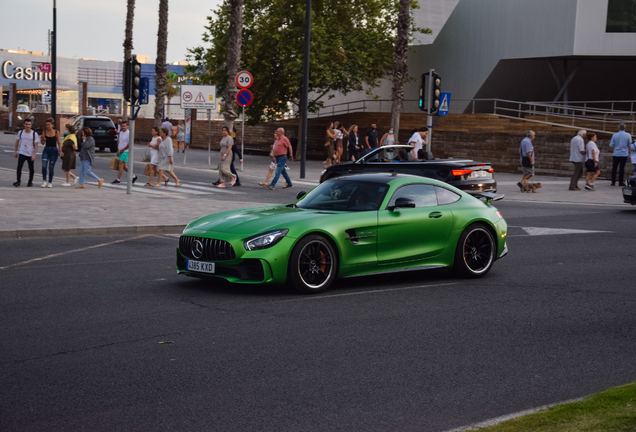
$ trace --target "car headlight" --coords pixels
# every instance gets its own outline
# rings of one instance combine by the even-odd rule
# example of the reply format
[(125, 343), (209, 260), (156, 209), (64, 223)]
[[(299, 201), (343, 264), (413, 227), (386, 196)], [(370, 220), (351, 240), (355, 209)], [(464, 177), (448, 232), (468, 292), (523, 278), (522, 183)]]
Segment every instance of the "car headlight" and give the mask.
[(271, 247), (277, 243), (288, 233), (289, 229), (280, 229), (256, 236), (251, 238), (244, 241), (244, 246), (246, 250), (250, 251), (268, 248)]

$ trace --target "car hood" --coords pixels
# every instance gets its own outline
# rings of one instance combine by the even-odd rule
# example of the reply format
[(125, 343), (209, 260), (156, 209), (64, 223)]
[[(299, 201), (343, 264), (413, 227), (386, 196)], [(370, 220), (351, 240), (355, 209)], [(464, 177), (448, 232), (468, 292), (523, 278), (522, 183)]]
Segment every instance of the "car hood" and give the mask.
[(285, 228), (289, 229), (294, 225), (313, 219), (319, 218), (332, 213), (323, 211), (299, 209), (280, 205), (237, 210), (213, 214), (201, 218), (194, 221), (187, 226), (183, 234), (198, 234), (202, 231), (230, 233), (248, 236), (255, 235), (277, 229)]

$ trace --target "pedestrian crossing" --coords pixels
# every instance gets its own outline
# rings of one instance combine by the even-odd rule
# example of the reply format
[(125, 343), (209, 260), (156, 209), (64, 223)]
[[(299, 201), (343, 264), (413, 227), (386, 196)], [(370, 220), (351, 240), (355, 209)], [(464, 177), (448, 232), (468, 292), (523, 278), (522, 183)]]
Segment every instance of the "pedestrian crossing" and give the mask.
[[(206, 183), (198, 182), (182, 182), (181, 186), (175, 187), (174, 185), (162, 186), (158, 188), (146, 186), (138, 183), (133, 183), (133, 193), (140, 193), (158, 196), (181, 197), (186, 197), (186, 195), (222, 195), (226, 194), (235, 195), (247, 195), (247, 193), (229, 188), (225, 189), (215, 187), (210, 184), (207, 186), (198, 185)], [(108, 183), (104, 183), (101, 187), (112, 189), (123, 190), (127, 190), (127, 182), (123, 182), (115, 185)], [(92, 185), (97, 186), (97, 182), (86, 182), (87, 185)]]

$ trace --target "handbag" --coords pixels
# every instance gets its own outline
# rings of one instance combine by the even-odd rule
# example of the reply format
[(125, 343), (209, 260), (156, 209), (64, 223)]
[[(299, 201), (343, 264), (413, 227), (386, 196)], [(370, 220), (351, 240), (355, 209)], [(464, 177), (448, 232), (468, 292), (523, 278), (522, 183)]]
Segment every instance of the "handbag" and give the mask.
[(532, 167), (533, 166), (529, 157), (525, 156), (523, 156), (522, 159), (522, 166), (528, 168)]
[(117, 158), (113, 157), (110, 161), (110, 169), (118, 171), (119, 167), (119, 161)]
[(148, 176), (149, 176), (154, 173), (153, 166), (153, 165), (149, 163), (147, 164), (146, 165), (143, 174), (143, 175)]

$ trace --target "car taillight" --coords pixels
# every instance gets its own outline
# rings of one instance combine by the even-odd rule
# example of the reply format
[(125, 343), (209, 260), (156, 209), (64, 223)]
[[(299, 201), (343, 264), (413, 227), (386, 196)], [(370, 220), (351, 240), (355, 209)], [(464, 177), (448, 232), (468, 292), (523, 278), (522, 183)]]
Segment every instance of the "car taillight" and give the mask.
[(503, 217), (500, 211), (496, 211), (496, 214), (500, 217), (498, 218), (503, 219)]
[(494, 169), (492, 168), (491, 168), (487, 170), (489, 173), (494, 173)]
[(452, 175), (455, 176), (462, 176), (470, 174), (474, 171), (472, 170), (465, 169), (461, 170), (452, 170)]
[(115, 135), (117, 134), (117, 130), (115, 129), (111, 129), (109, 132), (110, 134)]

